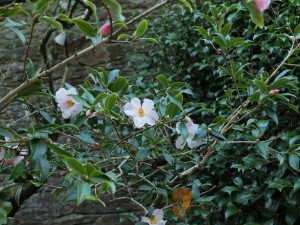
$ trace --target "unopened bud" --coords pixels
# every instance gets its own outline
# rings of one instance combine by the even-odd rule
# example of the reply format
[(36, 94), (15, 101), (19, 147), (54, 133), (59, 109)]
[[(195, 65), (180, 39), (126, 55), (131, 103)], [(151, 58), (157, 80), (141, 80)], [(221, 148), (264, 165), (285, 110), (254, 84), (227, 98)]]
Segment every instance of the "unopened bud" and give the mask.
[(104, 37), (108, 36), (110, 34), (111, 30), (111, 24), (109, 23), (104, 24), (100, 29), (99, 28), (98, 34), (100, 34)]
[(96, 141), (93, 145), (93, 149), (98, 149), (100, 146), (101, 145), (97, 142)]
[(213, 130), (209, 127), (208, 129), (207, 127), (207, 132), (210, 133), (212, 133)]
[(96, 112), (91, 111), (93, 110), (89, 110), (86, 112), (86, 116), (90, 118), (95, 117), (96, 116)]
[(269, 93), (269, 94), (274, 95), (280, 92), (279, 91), (278, 89), (272, 89), (274, 90), (270, 90)]

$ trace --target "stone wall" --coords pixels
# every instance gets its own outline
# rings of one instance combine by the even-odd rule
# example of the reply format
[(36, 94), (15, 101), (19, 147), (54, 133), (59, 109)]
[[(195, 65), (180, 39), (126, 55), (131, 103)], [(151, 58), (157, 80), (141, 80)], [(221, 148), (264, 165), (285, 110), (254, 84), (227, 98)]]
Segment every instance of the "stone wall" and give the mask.
[[(119, 223), (120, 217), (126, 215), (117, 208), (122, 207), (129, 212), (138, 212), (139, 208), (128, 201), (112, 201), (107, 197), (105, 200), (107, 207), (105, 208), (94, 203), (86, 202), (79, 207), (76, 207), (74, 202), (64, 203), (58, 200), (51, 201), (50, 196), (53, 189), (49, 187), (44, 186), (32, 192), (32, 187), (30, 192), (14, 216), (13, 224), (26, 225), (35, 225), (66, 224), (95, 225), (134, 224), (130, 221)], [(122, 44), (118, 43), (110, 43), (100, 47), (96, 51), (78, 59), (78, 60), (67, 65), (67, 77), (66, 81), (74, 86), (82, 81), (87, 76), (86, 66), (101, 66), (107, 70), (120, 69), (122, 75), (131, 75), (127, 64), (128, 62), (127, 57), (131, 54), (145, 54), (144, 50), (139, 47), (139, 43)], [(8, 92), (19, 85), (22, 81), (23, 73), (23, 62), (25, 57), (24, 52), (26, 48), (17, 37), (16, 34), (7, 29), (0, 32), (0, 73), (0, 98), (4, 96)], [(29, 127), (32, 123), (30, 118), (19, 119), (27, 115), (24, 106), (19, 102), (13, 102), (4, 110), (0, 112), (0, 127), (10, 127), (12, 123), (14, 128)], [(29, 52), (30, 59), (34, 62), (36, 69), (43, 69), (44, 65), (39, 50), (39, 41), (43, 36), (48, 28), (40, 22), (36, 27), (36, 34), (33, 39)], [(123, 13), (126, 18), (132, 18), (137, 12), (142, 11), (158, 2), (155, 0), (118, 0), (123, 7)], [(67, 31), (68, 39), (68, 52), (69, 56), (90, 45), (90, 41), (85, 39), (84, 35), (81, 34), (73, 27)], [(54, 43), (53, 38), (57, 34), (56, 32), (49, 43), (50, 65), (55, 65), (66, 58), (64, 48)], [(59, 87), (64, 73), (66, 72), (66, 67), (52, 73), (56, 91)], [(54, 185), (59, 182), (59, 178), (51, 178), (46, 184)], [(104, 8), (99, 8), (99, 15), (106, 15)], [(29, 29), (24, 30), (25, 37), (29, 35)], [(132, 34), (134, 27), (131, 27), (128, 32)]]

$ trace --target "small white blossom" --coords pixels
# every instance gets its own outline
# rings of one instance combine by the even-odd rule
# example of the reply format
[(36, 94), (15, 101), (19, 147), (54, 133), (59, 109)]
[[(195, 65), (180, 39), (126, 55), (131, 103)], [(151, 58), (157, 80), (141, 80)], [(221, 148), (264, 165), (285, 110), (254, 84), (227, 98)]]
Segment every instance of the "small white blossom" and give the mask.
[[(194, 140), (195, 134), (198, 128), (198, 124), (194, 124), (192, 121), (188, 121), (185, 125), (187, 127), (188, 133), (188, 137), (186, 138), (186, 142), (188, 146), (188, 147), (192, 149), (197, 147), (201, 144), (201, 140), (199, 139)], [(175, 144), (177, 149), (183, 149), (185, 145), (182, 134), (177, 139)], [(177, 127), (176, 125), (176, 130), (178, 134), (181, 134), (181, 133), (178, 126)], [(178, 125), (180, 123), (176, 124)]]
[(130, 103), (126, 103), (124, 107), (124, 113), (128, 115), (133, 120), (136, 127), (140, 128), (147, 124), (151, 126), (155, 124), (158, 120), (158, 114), (153, 110), (154, 106), (154, 102), (153, 101), (148, 99), (144, 99), (144, 101), (142, 105), (141, 106), (141, 101), (137, 98), (136, 97), (132, 99)]
[(165, 220), (163, 220), (164, 213), (162, 209), (155, 209), (153, 212), (153, 214), (154, 218), (152, 219), (148, 217), (142, 217), (142, 222), (145, 222), (149, 224), (150, 225), (165, 225), (167, 221)]
[(71, 96), (68, 96), (72, 94), (76, 96), (77, 92), (75, 88), (72, 88), (68, 90), (67, 90), (64, 88), (60, 88), (56, 93), (55, 98), (58, 104), (58, 107), (61, 109), (62, 113), (62, 117), (65, 119), (69, 118), (72, 114), (72, 116), (76, 116), (78, 114), (82, 111), (83, 107), (80, 103), (76, 102)]

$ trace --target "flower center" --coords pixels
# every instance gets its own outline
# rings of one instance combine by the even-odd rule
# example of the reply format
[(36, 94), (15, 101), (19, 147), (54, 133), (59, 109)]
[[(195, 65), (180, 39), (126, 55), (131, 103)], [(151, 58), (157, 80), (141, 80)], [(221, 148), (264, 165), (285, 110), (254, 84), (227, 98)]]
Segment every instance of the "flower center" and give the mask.
[(157, 218), (153, 218), (155, 219), (149, 219), (150, 223), (153, 224), (157, 224), (158, 221)]
[(70, 99), (69, 98), (66, 102), (66, 106), (69, 108), (73, 107), (75, 103), (74, 100)]
[(144, 112), (143, 108), (139, 108), (137, 111), (137, 113), (139, 117), (143, 117), (145, 114), (145, 110)]

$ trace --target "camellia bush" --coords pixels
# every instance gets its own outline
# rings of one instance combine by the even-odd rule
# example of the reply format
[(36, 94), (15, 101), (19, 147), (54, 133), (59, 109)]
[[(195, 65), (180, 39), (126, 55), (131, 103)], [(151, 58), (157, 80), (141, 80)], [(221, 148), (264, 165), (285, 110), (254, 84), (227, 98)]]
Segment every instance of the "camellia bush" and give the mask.
[[(62, 178), (59, 186), (53, 188), (53, 195), (67, 201), (76, 201), (77, 206), (86, 201), (93, 201), (106, 206), (102, 199), (106, 194), (135, 203), (141, 210), (141, 215), (128, 217), (138, 225), (148, 224), (152, 225), (177, 224), (183, 225), (214, 224), (245, 224), (249, 225), (296, 224), (300, 221), (299, 136), (298, 118), (300, 25), (299, 21), (300, 1), (245, 0), (241, 1), (162, 1), (134, 18), (124, 18), (121, 5), (115, 0), (102, 0), (101, 3), (107, 11), (108, 21), (100, 21), (97, 15), (97, 7), (93, 1), (82, 1), (86, 8), (83, 17), (74, 17), (64, 12), (72, 7), (61, 4), (56, 16), (47, 15), (51, 0), (39, 0), (35, 2), (27, 1), (28, 9), (15, 2), (0, 9), (1, 26), (14, 32), (27, 47), (24, 64), (24, 82), (0, 100), (0, 110), (4, 110), (11, 102), (21, 100), (25, 103), (38, 96), (51, 107), (30, 104), (32, 112), (42, 118), (33, 126), (19, 130), (9, 127), (0, 129), (1, 161), (0, 173), (8, 178), (0, 189), (0, 193), (17, 186), (15, 197), (17, 203), (24, 184), (29, 183), (39, 187), (47, 184), (47, 179), (59, 172)], [(120, 43), (137, 42), (141, 45), (145, 43), (156, 46), (150, 52), (149, 67), (155, 65), (155, 69), (146, 67), (136, 83), (132, 79), (122, 76), (122, 70), (111, 70), (95, 66), (86, 68), (86, 77), (83, 83), (76, 87), (68, 83), (52, 91), (42, 79), (50, 77), (51, 73), (104, 44), (113, 41)], [(28, 52), (37, 22), (48, 24), (61, 33), (53, 39), (63, 46), (65, 42), (64, 30), (75, 25), (91, 42), (91, 46), (78, 52), (53, 67), (45, 67), (36, 71), (36, 63), (29, 58)], [(10, 201), (2, 201), (0, 208), (0, 224), (10, 223), (7, 217), (12, 209)], [(127, 26), (136, 23), (135, 33), (125, 33)], [(25, 15), (32, 23), (26, 23), (18, 19), (19, 14)], [(28, 38), (19, 27), (28, 27), (30, 31)], [(157, 9), (162, 12), (152, 14), (147, 21), (146, 16)], [(88, 15), (94, 15), (94, 21), (90, 23)]]

